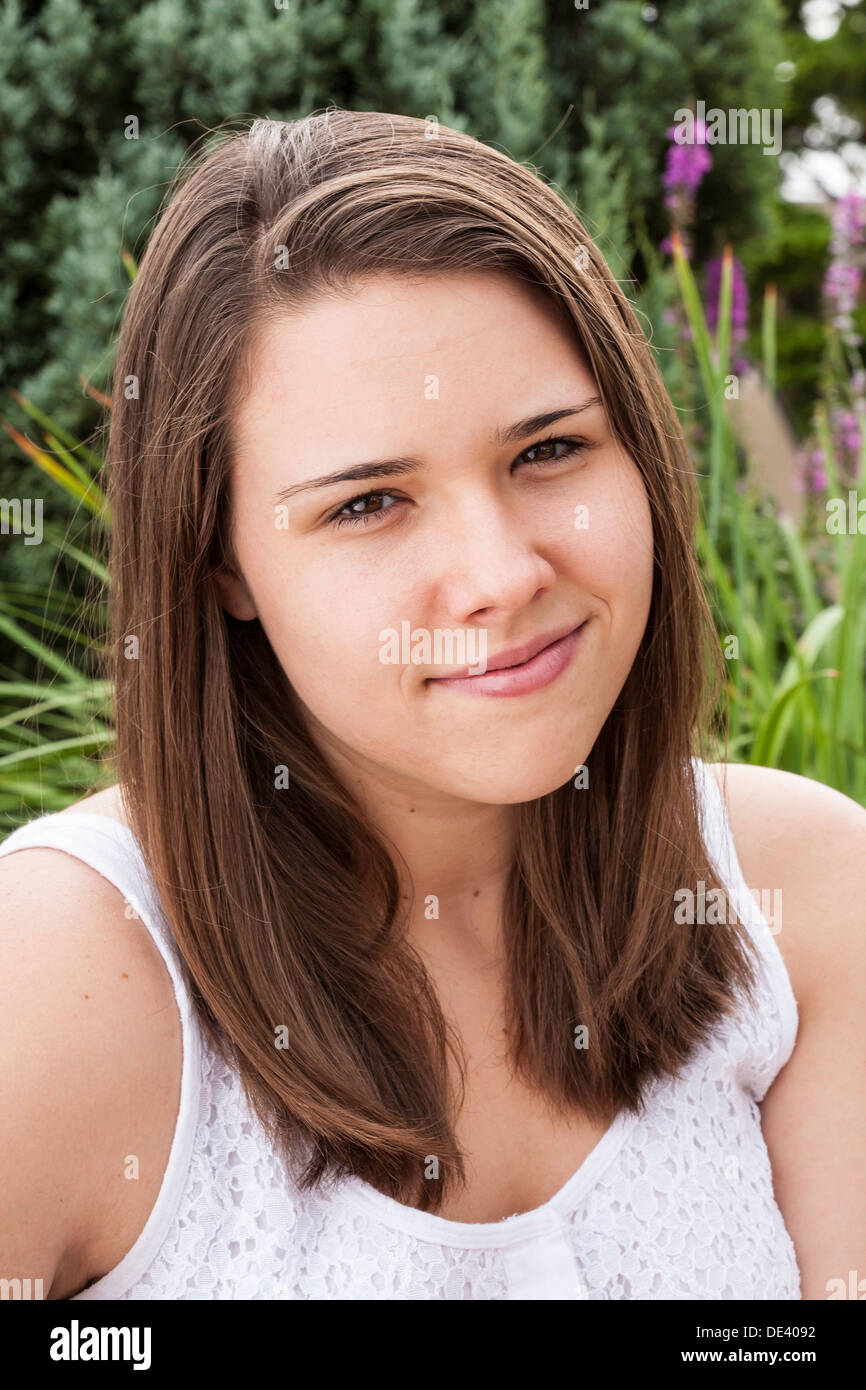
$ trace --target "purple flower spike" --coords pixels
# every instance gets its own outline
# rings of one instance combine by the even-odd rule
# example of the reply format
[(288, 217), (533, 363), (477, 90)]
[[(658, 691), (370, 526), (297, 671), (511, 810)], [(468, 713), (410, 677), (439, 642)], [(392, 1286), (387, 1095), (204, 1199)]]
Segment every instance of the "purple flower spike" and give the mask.
[(826, 273), (823, 286), (829, 321), (837, 328), (847, 344), (857, 347), (861, 340), (855, 329), (854, 315), (860, 292), (862, 280), (858, 249), (866, 239), (866, 197), (853, 191), (836, 200), (832, 213), (831, 260)]
[(712, 158), (707, 147), (701, 144), (685, 145), (672, 144), (668, 151), (663, 181), (666, 188), (683, 190), (693, 193), (699, 186), (705, 173), (712, 167)]

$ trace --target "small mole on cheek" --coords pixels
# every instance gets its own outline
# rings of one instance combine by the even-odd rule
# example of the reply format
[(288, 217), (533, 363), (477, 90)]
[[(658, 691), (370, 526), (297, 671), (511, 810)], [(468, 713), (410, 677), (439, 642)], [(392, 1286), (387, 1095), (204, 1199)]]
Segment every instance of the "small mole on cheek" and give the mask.
[(410, 814), (414, 813), (415, 809), (416, 808), (409, 808), (409, 812)]
[(129, 978), (127, 972), (122, 972), (122, 978)]
[(474, 890), (473, 896), (477, 897), (480, 893), (480, 890)]
[(84, 998), (87, 999), (89, 999), (89, 995), (88, 994), (84, 994)]

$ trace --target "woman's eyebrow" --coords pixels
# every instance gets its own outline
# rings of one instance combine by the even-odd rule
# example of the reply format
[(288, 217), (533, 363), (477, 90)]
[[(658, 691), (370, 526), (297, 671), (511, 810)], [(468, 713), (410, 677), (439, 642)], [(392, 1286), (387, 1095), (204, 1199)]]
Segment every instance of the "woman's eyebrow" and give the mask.
[(500, 445), (517, 441), (546, 428), (560, 419), (580, 413), (593, 407), (602, 405), (602, 400), (597, 394), (588, 398), (577, 406), (565, 408), (534, 414), (512, 425), (497, 431), (494, 437), (494, 442)]
[[(325, 488), (340, 484), (401, 475), (426, 470), (426, 465), (416, 458), (396, 457), (391, 459), (369, 461), (282, 488), (274, 495), (274, 505), (280, 504), (301, 493)], [(533, 414), (495, 432), (493, 442), (499, 445), (515, 442), (548, 427), (559, 420), (578, 414), (603, 403), (597, 394), (577, 405)]]

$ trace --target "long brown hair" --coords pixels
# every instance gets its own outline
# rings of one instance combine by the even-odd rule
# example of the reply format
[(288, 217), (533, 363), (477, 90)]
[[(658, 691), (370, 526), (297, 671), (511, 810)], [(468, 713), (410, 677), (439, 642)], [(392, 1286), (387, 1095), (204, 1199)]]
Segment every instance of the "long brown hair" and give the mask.
[[(755, 984), (750, 943), (740, 924), (680, 926), (674, 922), (674, 893), (700, 880), (723, 891), (702, 839), (693, 756), (705, 757), (724, 668), (694, 553), (697, 489), (682, 431), (635, 313), (573, 209), (532, 170), (465, 134), (409, 116), (328, 109), (297, 122), (256, 121), (240, 130), (222, 129), (179, 170), (126, 304), (117, 350), (109, 441), (111, 672), (116, 688), (116, 773), (126, 808), (186, 967), (205, 1034), (239, 1072), (250, 1102), (303, 1188), (352, 1172), (395, 1198), (433, 1211), (466, 1175), (455, 1135), (449, 1053), (465, 1081), (461, 1053), (420, 957), (406, 941), (395, 862), (311, 739), (293, 690), (258, 622), (232, 619), (218, 601), (212, 576), (232, 558), (229, 495), (232, 416), (249, 379), (251, 336), (262, 322), (371, 272), (504, 271), (544, 290), (566, 315), (597, 383), (611, 427), (641, 471), (651, 505), (655, 555), (652, 609), (631, 671), (587, 759), (589, 790), (567, 784), (518, 807), (517, 849), (505, 899), (507, 1022), (511, 1064), (558, 1107), (609, 1121), (622, 1109), (639, 1110), (649, 1081), (677, 1073), (712, 1028)], [(423, 1180), (429, 1156), (439, 1159), (439, 1183)], [(274, 785), (281, 765), (290, 767), (290, 791)], [(588, 1047), (575, 1047), (575, 1026), (588, 1028)]]

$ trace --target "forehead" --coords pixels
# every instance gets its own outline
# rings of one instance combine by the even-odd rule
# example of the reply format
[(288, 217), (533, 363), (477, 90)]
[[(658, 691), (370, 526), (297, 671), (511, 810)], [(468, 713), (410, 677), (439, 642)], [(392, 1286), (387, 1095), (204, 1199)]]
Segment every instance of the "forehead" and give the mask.
[(422, 412), (435, 400), (457, 412), (489, 406), (498, 413), (514, 404), (514, 395), (545, 387), (556, 395), (557, 384), (592, 386), (574, 332), (562, 308), (535, 286), (497, 272), (460, 272), (411, 278), (391, 274), (365, 277), (343, 293), (317, 299), (309, 307), (265, 321), (256, 331), (249, 356), (249, 390), (236, 415), (239, 441), (259, 433), (266, 416), (291, 421), (291, 429), (305, 429), (315, 420), (319, 435), (329, 422), (366, 421), (383, 410), (392, 417)]

